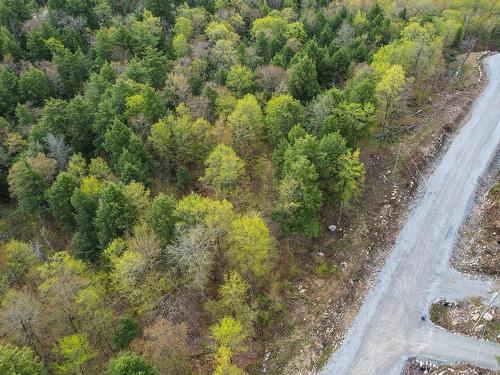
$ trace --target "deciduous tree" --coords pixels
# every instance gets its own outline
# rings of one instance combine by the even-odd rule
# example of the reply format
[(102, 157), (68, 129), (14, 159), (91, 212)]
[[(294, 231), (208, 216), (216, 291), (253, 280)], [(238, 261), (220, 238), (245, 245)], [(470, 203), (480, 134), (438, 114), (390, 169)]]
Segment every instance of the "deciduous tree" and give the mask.
[(56, 366), (57, 373), (64, 375), (68, 374), (83, 375), (87, 373), (86, 369), (89, 363), (96, 355), (89, 342), (85, 336), (80, 334), (73, 334), (75, 335), (66, 336), (59, 339), (57, 344), (52, 351), (63, 359)]
[(239, 270), (253, 281), (261, 280), (267, 276), (273, 265), (275, 256), (275, 243), (264, 221), (259, 215), (254, 214), (240, 217), (234, 220), (228, 235), (229, 248), (227, 254), (229, 263)]
[(167, 320), (162, 318), (145, 328), (142, 339), (133, 342), (133, 347), (144, 354), (144, 355), (154, 366), (162, 374), (169, 375), (186, 374), (192, 371), (189, 359), (189, 350), (187, 342), (187, 327), (185, 323), (175, 324)]
[(4, 244), (4, 262), (0, 262), (1, 267), (11, 285), (16, 284), (19, 288), (24, 284), (27, 274), (36, 263), (36, 257), (34, 251), (28, 243), (12, 240)]
[(231, 129), (232, 142), (236, 150), (240, 152), (247, 157), (251, 155), (252, 151), (257, 149), (264, 134), (262, 112), (260, 107), (254, 95), (248, 94), (238, 101), (234, 110), (228, 117), (228, 122)]
[(12, 374), (19, 375), (47, 375), (48, 373), (43, 363), (33, 352), (30, 348), (24, 347), (19, 348), (11, 345), (0, 345), (0, 373), (8, 375)]
[(382, 114), (382, 126), (384, 131), (386, 127), (391, 125), (397, 112), (403, 103), (403, 95), (405, 87), (405, 75), (403, 69), (400, 65), (394, 65), (388, 68), (376, 86), (376, 93), (379, 101)]
[(237, 185), (244, 173), (245, 164), (235, 153), (232, 148), (221, 143), (210, 153), (205, 163), (206, 167), (204, 177), (203, 175), (199, 180), (211, 186), (215, 191), (218, 196), (223, 198), (231, 195), (236, 191)]
[(231, 67), (228, 72), (226, 80), (226, 84), (230, 90), (237, 94), (240, 97), (250, 92), (253, 88), (255, 79), (252, 71), (247, 67), (243, 65), (238, 64)]
[(265, 122), (268, 139), (272, 145), (276, 146), (288, 133), (294, 125), (303, 123), (305, 120), (304, 114), (304, 109), (300, 102), (288, 95), (280, 95), (269, 100), (266, 106), (265, 113)]
[(45, 191), (51, 184), (55, 173), (57, 162), (41, 153), (36, 156), (23, 158), (14, 163), (10, 169), (8, 177), (9, 189), (13, 197), (17, 198), (20, 211), (26, 214), (38, 214), (43, 210), (45, 202)]

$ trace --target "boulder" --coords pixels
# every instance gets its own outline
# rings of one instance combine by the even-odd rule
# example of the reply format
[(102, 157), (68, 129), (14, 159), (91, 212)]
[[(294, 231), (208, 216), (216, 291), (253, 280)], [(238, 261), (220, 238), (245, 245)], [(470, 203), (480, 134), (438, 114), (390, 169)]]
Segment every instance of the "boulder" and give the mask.
[(484, 314), (482, 318), (486, 321), (488, 321), (488, 322), (493, 320), (493, 315), (491, 313), (487, 312), (485, 313)]
[(474, 332), (477, 333), (481, 331), (484, 327), (484, 324), (480, 324), (478, 325), (474, 328)]

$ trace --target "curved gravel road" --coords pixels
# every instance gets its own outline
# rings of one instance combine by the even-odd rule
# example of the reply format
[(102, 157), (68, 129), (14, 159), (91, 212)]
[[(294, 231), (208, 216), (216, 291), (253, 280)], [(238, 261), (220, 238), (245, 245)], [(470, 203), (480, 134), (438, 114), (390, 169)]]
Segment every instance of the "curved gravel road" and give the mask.
[(429, 320), (421, 321), (420, 317), (427, 312), (430, 304), (442, 297), (466, 297), (481, 294), (485, 299), (492, 298), (493, 292), (491, 283), (474, 280), (448, 268), (448, 263), (458, 230), (465, 216), (468, 205), (474, 196), (476, 183), (497, 151), (500, 140), (500, 53), (484, 59), (490, 82), (476, 103), (468, 121), (457, 134), (433, 173), (422, 186), (412, 211), (374, 285), (365, 298), (362, 306), (341, 347), (330, 359), (321, 373), (335, 375), (399, 374), (406, 359), (413, 356), (449, 362), (468, 362), (482, 367), (500, 370), (494, 355), (500, 355), (500, 344), (457, 335), (434, 326)]

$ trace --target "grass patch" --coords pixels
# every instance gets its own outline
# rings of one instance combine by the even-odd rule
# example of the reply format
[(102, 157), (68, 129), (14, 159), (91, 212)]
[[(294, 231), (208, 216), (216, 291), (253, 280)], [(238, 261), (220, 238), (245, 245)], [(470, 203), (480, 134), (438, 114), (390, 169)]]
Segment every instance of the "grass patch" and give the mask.
[(446, 313), (446, 306), (438, 302), (431, 305), (430, 312), (430, 320), (434, 323), (436, 324), (444, 317)]
[(323, 277), (332, 276), (337, 276), (339, 275), (341, 271), (339, 267), (334, 263), (326, 262), (321, 262), (317, 268), (316, 271), (318, 275)]

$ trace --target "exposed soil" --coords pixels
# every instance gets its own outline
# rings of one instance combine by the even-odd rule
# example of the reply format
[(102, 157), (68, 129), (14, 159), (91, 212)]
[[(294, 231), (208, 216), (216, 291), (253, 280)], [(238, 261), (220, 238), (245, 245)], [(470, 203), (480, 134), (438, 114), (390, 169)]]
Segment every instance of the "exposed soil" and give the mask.
[(451, 261), (452, 266), (458, 270), (467, 273), (480, 274), (494, 276), (500, 275), (500, 151), (490, 168), (490, 172), (482, 179), (473, 209), (461, 228), (460, 235), (462, 239), (458, 244)]
[(494, 371), (483, 369), (464, 364), (452, 365), (441, 365), (429, 361), (414, 359), (414, 358), (407, 361), (406, 365), (401, 374), (402, 375), (416, 375), (425, 374), (448, 375), (493, 375), (498, 374)]
[(348, 327), (356, 315), (365, 292), (369, 288), (392, 245), (409, 210), (415, 192), (427, 169), (441, 152), (450, 136), (456, 131), (485, 83), (478, 53), (471, 56), (467, 66), (468, 76), (460, 88), (451, 92), (435, 94), (422, 109), (407, 114), (399, 120), (400, 127), (393, 132), (398, 143), (386, 144), (368, 141), (360, 147), (367, 172), (364, 196), (352, 209), (344, 211), (339, 222), (339, 211), (333, 210), (326, 214), (325, 227), (331, 224), (339, 224), (335, 233), (327, 233), (319, 240), (302, 244), (305, 249), (315, 248), (311, 260), (311, 251), (303, 250), (295, 260), (303, 269), (301, 275), (310, 274), (307, 278), (297, 278), (287, 297), (291, 303), (289, 320), (266, 348), (261, 371), (273, 374), (308, 374), (315, 368), (320, 367), (329, 354), (339, 346)]
[(450, 331), (483, 339), (500, 343), (500, 315), (497, 307), (493, 306), (485, 306), (480, 299), (472, 299), (463, 301), (439, 301), (431, 306), (430, 311), (430, 318), (436, 324)]

